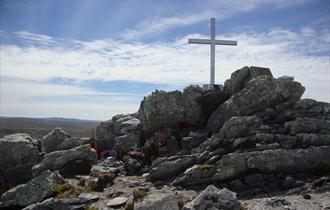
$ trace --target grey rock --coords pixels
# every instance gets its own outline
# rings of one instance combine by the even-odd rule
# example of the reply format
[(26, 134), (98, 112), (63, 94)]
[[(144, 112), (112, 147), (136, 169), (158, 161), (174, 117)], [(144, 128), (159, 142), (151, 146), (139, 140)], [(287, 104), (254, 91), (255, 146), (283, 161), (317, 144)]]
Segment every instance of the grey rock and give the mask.
[(241, 191), (245, 189), (246, 187), (246, 186), (241, 180), (237, 179), (231, 182), (230, 183), (231, 188), (235, 191)]
[(62, 142), (68, 138), (72, 137), (71, 136), (60, 128), (55, 128), (49, 133), (45, 136), (43, 138), (41, 142), (42, 151), (46, 153), (48, 153), (59, 150), (57, 148)]
[(129, 158), (129, 159), (125, 161), (125, 165), (124, 165), (127, 172), (131, 175), (136, 174), (139, 170), (140, 169), (144, 166), (144, 162), (141, 160), (140, 160), (133, 158)]
[(265, 76), (265, 75), (270, 77), (274, 77), (273, 76), (270, 69), (268, 68), (261, 67), (251, 66), (250, 69), (250, 78), (252, 79), (256, 78), (260, 76)]
[(126, 134), (132, 131), (136, 131), (140, 129), (140, 127), (141, 123), (139, 119), (135, 118), (132, 117), (132, 118), (126, 121), (123, 121), (120, 125), (120, 134)]
[(116, 175), (119, 171), (119, 169), (115, 167), (112, 167), (108, 165), (104, 165), (96, 164), (98, 165), (93, 165), (93, 167), (91, 169), (91, 174), (93, 175), (99, 174), (116, 173)]
[(236, 193), (233, 192), (225, 188), (224, 188), (220, 190), (213, 185), (210, 185), (193, 200), (184, 205), (184, 210), (202, 210), (209, 209), (234, 210), (239, 210), (240, 208), (240, 203), (237, 199), (236, 197)]
[(208, 121), (208, 128), (213, 132), (217, 132), (223, 125), (229, 119), (234, 116), (248, 116), (258, 112), (264, 111), (266, 109), (288, 101), (293, 104), (299, 100), (305, 89), (300, 83), (296, 82), (291, 78), (283, 77), (276, 79), (266, 76), (262, 76), (255, 79), (251, 80), (245, 85), (243, 89), (235, 94), (228, 100), (218, 107), (216, 111), (213, 112)]
[(319, 119), (315, 118), (298, 118), (294, 120), (289, 122), (287, 122), (285, 123), (285, 127), (288, 128), (291, 134), (302, 133), (325, 133), (330, 134), (330, 120)]
[(196, 157), (191, 155), (185, 155), (187, 156), (176, 157), (176, 159), (169, 159), (171, 158), (166, 159), (159, 163), (156, 161), (160, 161), (156, 159), (153, 163), (152, 168), (147, 178), (149, 181), (164, 180), (172, 178), (177, 175), (184, 171), (186, 169), (190, 167), (195, 164), (196, 160)]
[(116, 197), (112, 199), (108, 202), (107, 201), (107, 206), (112, 207), (118, 207), (124, 205), (127, 201), (128, 199), (126, 197), (118, 196), (120, 197)]
[(204, 122), (204, 120), (202, 117), (202, 110), (198, 103), (197, 102), (197, 98), (198, 98), (203, 95), (204, 91), (201, 87), (197, 86), (190, 85), (183, 90), (182, 99), (183, 97), (184, 117), (184, 121), (185, 120), (190, 124), (194, 125), (198, 125)]
[(91, 142), (92, 141), (88, 138), (71, 137), (66, 139), (57, 146), (57, 150), (63, 150), (72, 149), (72, 148), (80, 146), (86, 144), (90, 144)]
[(295, 147), (295, 146), (297, 143), (297, 136), (284, 135), (276, 134), (275, 137), (275, 141), (279, 143), (281, 148), (287, 149), (291, 149), (291, 148)]
[(256, 174), (249, 175), (245, 177), (244, 178), (244, 182), (250, 187), (254, 188), (263, 187), (265, 184), (262, 174), (258, 173)]
[(114, 143), (114, 139), (116, 135), (114, 133), (114, 124), (112, 120), (107, 120), (109, 121), (102, 122), (98, 125), (97, 125), (95, 134), (96, 136), (96, 143), (98, 147), (102, 150), (106, 150), (111, 149)]
[(177, 127), (180, 121), (184, 121), (191, 125), (195, 125), (203, 122), (202, 116), (202, 111), (196, 101), (196, 99), (203, 94), (203, 89), (197, 86), (190, 86), (184, 89), (183, 94), (179, 91), (166, 92), (157, 90), (150, 95), (144, 98), (140, 106), (138, 113), (138, 117), (141, 121), (143, 131), (150, 134), (157, 130), (157, 129)]
[(325, 146), (325, 145), (329, 146), (330, 144), (330, 134), (314, 134), (303, 133), (295, 135), (297, 136), (297, 144), (300, 148), (304, 148), (312, 146)]
[(250, 134), (251, 130), (257, 129), (262, 123), (261, 119), (255, 116), (248, 116), (246, 117), (233, 117), (229, 120), (226, 122), (221, 131), (221, 135), (226, 139), (235, 138), (246, 136)]
[(73, 161), (78, 161), (76, 160), (90, 162), (91, 164), (96, 163), (97, 159), (97, 156), (95, 150), (91, 149), (88, 145), (83, 145), (78, 147), (77, 147), (67, 150), (57, 151), (50, 153), (46, 154), (45, 158), (38, 164), (33, 167), (32, 170), (33, 176), (36, 176), (40, 175), (43, 171), (50, 170), (52, 171), (59, 170), (66, 166), (66, 164), (70, 163)]
[(191, 149), (196, 147), (200, 145), (204, 140), (205, 139), (193, 137), (184, 137), (183, 139), (182, 137), (181, 144), (182, 148), (187, 150), (191, 150)]
[(81, 193), (78, 197), (79, 199), (86, 200), (86, 202), (93, 202), (98, 200), (99, 199), (99, 195), (92, 193)]
[(148, 133), (149, 132), (151, 133), (156, 130), (161, 128), (165, 128), (176, 127), (179, 121), (184, 119), (184, 111), (182, 95), (181, 91), (174, 91), (170, 92), (160, 91), (157, 90), (150, 95), (144, 98), (141, 104), (138, 112), (139, 114), (139, 119), (141, 120), (142, 126), (143, 131)]
[(217, 107), (227, 100), (229, 98), (229, 94), (226, 92), (222, 90), (212, 90), (205, 93), (196, 99), (197, 104), (198, 103), (202, 110), (203, 116), (206, 119), (208, 119), (211, 114), (217, 109)]
[(114, 123), (114, 132), (116, 135), (120, 135), (125, 134), (121, 132), (122, 128), (122, 123), (135, 119), (135, 118), (132, 117), (128, 115), (128, 116), (119, 117), (118, 115), (118, 117), (116, 116), (112, 118), (112, 119)]
[(32, 139), (29, 135), (25, 134), (14, 134), (8, 135), (0, 139), (0, 187), (3, 187), (6, 183), (19, 184), (26, 182), (32, 178), (31, 168), (36, 164), (41, 161), (42, 157), (39, 153), (38, 148), (38, 144), (36, 140)]
[[(132, 117), (135, 115), (125, 114), (127, 115), (119, 114), (121, 115), (116, 115), (112, 117), (112, 119), (108, 121), (102, 122), (96, 127), (96, 143), (98, 147), (102, 150), (109, 150), (114, 148), (114, 145), (116, 145), (117, 149), (122, 149), (126, 151), (130, 151), (130, 147), (137, 142), (136, 146), (140, 146), (139, 143), (141, 123), (139, 119)], [(124, 147), (127, 145), (123, 145), (123, 143), (128, 144), (128, 148)], [(130, 145), (130, 141), (134, 137), (133, 141)], [(122, 148), (119, 146), (125, 146)]]
[(21, 207), (27, 206), (31, 204), (39, 202), (53, 195), (54, 194), (53, 190), (53, 186), (56, 184), (63, 183), (64, 181), (63, 177), (61, 177), (59, 173), (55, 172), (46, 171), (39, 176), (34, 178), (28, 182), (17, 186), (4, 193), (1, 197), (1, 202), (3, 206), (23, 206)]
[(249, 80), (250, 72), (250, 71), (249, 67), (246, 66), (241, 69), (237, 70), (231, 74), (231, 78), (225, 81), (224, 86), (225, 91), (226, 91), (232, 95), (235, 93), (240, 91)]
[(246, 66), (236, 71), (231, 74), (231, 78), (225, 81), (225, 85), (224, 87), (225, 91), (229, 93), (231, 95), (238, 92), (244, 87), (247, 82), (260, 76), (266, 76), (273, 77), (271, 72), (269, 68), (256, 67), (252, 66), (250, 68)]
[(135, 133), (136, 132), (132, 132), (121, 136), (119, 136), (114, 139), (114, 143), (113, 148), (115, 150), (119, 150), (125, 153), (129, 152), (130, 151), (136, 151), (138, 147), (140, 144), (140, 138), (139, 134)]
[(212, 177), (216, 181), (222, 181), (235, 178), (250, 171), (257, 171), (265, 173), (286, 173), (290, 174), (300, 172), (309, 172), (322, 171), (328, 174), (330, 166), (330, 146), (323, 146), (321, 147), (311, 147), (307, 149), (287, 150), (282, 149), (259, 151), (244, 153), (233, 153), (223, 156), (217, 167), (217, 173)]
[(282, 183), (282, 185), (285, 189), (289, 189), (295, 186), (296, 184), (296, 180), (291, 176), (287, 176)]
[(177, 191), (176, 192), (176, 197), (179, 208), (182, 209), (184, 205), (188, 202), (193, 200), (194, 198), (198, 196), (198, 193), (196, 191), (190, 190), (179, 190)]
[(152, 210), (156, 209), (167, 210), (179, 210), (178, 204), (177, 204), (175, 195), (173, 192), (157, 191), (153, 191), (152, 193), (147, 195), (141, 199), (138, 199), (138, 200), (134, 202), (134, 210)]
[(49, 198), (39, 203), (33, 204), (30, 205), (23, 209), (24, 210), (72, 210), (72, 209), (69, 204), (66, 203), (58, 199), (53, 198)]
[(219, 132), (215, 134), (209, 139), (201, 144), (200, 147), (203, 148), (212, 147), (210, 148), (215, 149), (219, 147), (223, 147), (227, 148), (232, 147), (232, 146), (236, 138), (236, 142), (233, 148), (237, 147), (241, 144), (244, 139), (244, 141), (248, 141), (259, 140), (257, 139), (248, 139), (250, 138), (242, 139), (244, 138), (238, 139), (241, 137), (249, 136), (254, 134), (254, 131), (259, 129), (262, 125), (262, 120), (256, 116), (236, 116), (238, 117), (233, 117), (231, 118), (227, 121)]
[(199, 164), (201, 165), (195, 165), (190, 168), (189, 168), (184, 172), (183, 176), (176, 179), (172, 182), (173, 185), (188, 186), (201, 184), (208, 183), (210, 182), (210, 178), (216, 171), (216, 167), (213, 165), (203, 164)]
[(326, 119), (330, 119), (330, 103), (323, 102), (319, 102), (312, 99), (300, 99), (295, 105), (291, 111), (290, 109), (288, 114), (293, 118), (305, 117), (312, 118)]

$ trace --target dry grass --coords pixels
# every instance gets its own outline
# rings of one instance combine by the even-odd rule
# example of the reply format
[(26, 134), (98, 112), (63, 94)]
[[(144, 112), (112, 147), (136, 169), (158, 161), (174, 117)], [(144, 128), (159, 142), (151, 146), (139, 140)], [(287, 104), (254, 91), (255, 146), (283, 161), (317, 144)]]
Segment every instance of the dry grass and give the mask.
[(215, 166), (214, 165), (204, 164), (198, 164), (197, 167), (201, 170), (211, 170), (215, 169)]
[(82, 193), (90, 193), (91, 191), (92, 190), (88, 187), (84, 187), (70, 184), (71, 183), (66, 182), (62, 184), (56, 184), (53, 186), (53, 190), (56, 195), (56, 198), (73, 198), (77, 197)]
[(148, 193), (147, 191), (140, 189), (136, 189), (132, 192), (134, 199), (137, 199), (145, 197)]
[(132, 201), (128, 201), (125, 206), (124, 209), (125, 210), (134, 210), (134, 203)]

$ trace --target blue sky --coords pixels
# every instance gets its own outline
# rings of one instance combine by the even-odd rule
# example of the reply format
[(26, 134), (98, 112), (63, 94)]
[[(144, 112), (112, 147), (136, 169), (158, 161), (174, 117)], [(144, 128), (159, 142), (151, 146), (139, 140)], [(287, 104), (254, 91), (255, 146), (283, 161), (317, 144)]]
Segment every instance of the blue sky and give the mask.
[(303, 97), (330, 102), (330, 0), (195, 0), (187, 1), (173, 0), (169, 1), (81, 0), (19, 0), (0, 0), (0, 34), (1, 42), (0, 57), (1, 93), (0, 116), (51, 117), (71, 117), (89, 119), (105, 120), (118, 113), (132, 113), (138, 110), (141, 99), (155, 89), (173, 90), (180, 89), (189, 84), (206, 84), (209, 79), (209, 46), (187, 45), (187, 38), (209, 38), (210, 17), (216, 17), (217, 39), (238, 40), (238, 47), (216, 46), (216, 82), (221, 84), (230, 76), (231, 72), (244, 66), (262, 66), (271, 68), (275, 77), (287, 75), (293, 76), (307, 88)]

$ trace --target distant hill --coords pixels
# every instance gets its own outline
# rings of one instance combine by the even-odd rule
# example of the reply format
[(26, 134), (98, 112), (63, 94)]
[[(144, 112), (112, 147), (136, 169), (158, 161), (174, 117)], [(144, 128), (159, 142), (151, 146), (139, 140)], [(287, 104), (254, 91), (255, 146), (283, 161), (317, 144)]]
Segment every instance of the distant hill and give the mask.
[(15, 133), (26, 133), (30, 134), (33, 138), (41, 138), (53, 129), (57, 127), (61, 128), (73, 136), (80, 137), (92, 137), (92, 131), (100, 121), (83, 120), (71, 118), (33, 118), (11, 117), (0, 117), (0, 137), (4, 137), (2, 136)]

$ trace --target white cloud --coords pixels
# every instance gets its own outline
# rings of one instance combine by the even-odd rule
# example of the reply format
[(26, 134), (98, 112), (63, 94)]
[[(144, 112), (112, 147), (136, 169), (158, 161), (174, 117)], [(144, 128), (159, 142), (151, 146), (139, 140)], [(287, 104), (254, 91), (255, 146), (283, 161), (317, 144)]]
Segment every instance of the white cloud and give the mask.
[[(233, 0), (229, 1), (225, 0), (210, 0), (199, 2), (199, 7), (197, 11), (189, 12), (183, 12), (183, 14), (164, 17), (152, 17), (141, 21), (132, 29), (128, 29), (122, 33), (121, 37), (125, 39), (138, 39), (142, 37), (151, 36), (168, 30), (176, 27), (185, 26), (195, 24), (210, 19), (210, 17), (215, 17), (219, 19), (224, 19), (242, 13), (252, 11), (259, 8), (268, 9), (268, 10), (275, 9), (283, 8), (301, 4), (311, 0)], [(183, 11), (187, 11), (187, 9), (183, 7)]]
[[(86, 42), (75, 40), (59, 40), (52, 38), (53, 43), (45, 47), (36, 41), (36, 45), (1, 45), (0, 53), (1, 97), (1, 115), (13, 114), (24, 116), (28, 113), (31, 116), (53, 116), (76, 117), (95, 119), (106, 119), (115, 114), (120, 113), (133, 112), (137, 110), (142, 96), (138, 95), (129, 95), (122, 93), (106, 93), (78, 86), (86, 81), (102, 81), (125, 80), (148, 83), (164, 84), (175, 87), (191, 84), (203, 84), (209, 82), (209, 45), (187, 45), (187, 39), (196, 37), (207, 38), (197, 34), (192, 34), (172, 42), (139, 43), (141, 42), (126, 43), (122, 41), (106, 40), (97, 40)], [(330, 101), (330, 71), (329, 48), (330, 40), (323, 38), (328, 36), (328, 30), (318, 30), (318, 36), (309, 37), (307, 29), (301, 29), (297, 32), (281, 28), (275, 28), (269, 31), (261, 33), (251, 32), (235, 34), (226, 34), (216, 38), (238, 40), (238, 46), (216, 46), (216, 82), (223, 83), (233, 71), (247, 65), (270, 67), (275, 77), (286, 75), (293, 76), (307, 88), (304, 97), (312, 98), (323, 101)], [(48, 84), (50, 80), (55, 78), (63, 78), (73, 82), (74, 86)], [(2, 78), (12, 78), (13, 81), (7, 81)], [(19, 80), (31, 80), (26, 83)]]
[(206, 11), (198, 14), (189, 15), (183, 16), (178, 16), (166, 17), (160, 18), (158, 17), (151, 19), (144, 20), (138, 24), (135, 28), (136, 29), (128, 29), (122, 33), (122, 38), (129, 39), (135, 39), (143, 36), (147, 36), (147, 35), (160, 33), (167, 30), (171, 28), (195, 24), (200, 22), (206, 20), (215, 15), (215, 12), (210, 11)]
[(14, 33), (19, 37), (27, 40), (34, 41), (42, 43), (52, 43), (53, 41), (51, 37), (50, 36), (35, 34), (25, 31), (21, 31)]
[(44, 117), (52, 117), (56, 116), (67, 117), (72, 117), (84, 119), (105, 120), (118, 113), (133, 113), (137, 110), (142, 96), (136, 94), (118, 93), (100, 92), (90, 89), (77, 86), (65, 85), (60, 85), (20, 80), (6, 80), (2, 79), (0, 86), (0, 116), (7, 115), (5, 116)]

